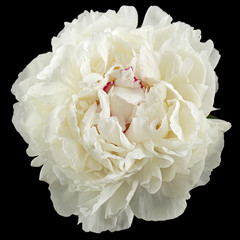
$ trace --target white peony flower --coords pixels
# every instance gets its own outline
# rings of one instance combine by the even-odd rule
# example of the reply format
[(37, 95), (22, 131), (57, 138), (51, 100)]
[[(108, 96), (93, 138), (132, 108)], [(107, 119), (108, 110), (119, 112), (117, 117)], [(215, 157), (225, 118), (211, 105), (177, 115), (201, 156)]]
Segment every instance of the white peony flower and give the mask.
[(39, 179), (48, 182), (54, 207), (61, 216), (78, 215), (78, 223), (82, 223), (83, 230), (97, 232), (122, 230), (130, 227), (134, 216), (147, 220), (165, 220), (174, 218), (182, 214), (186, 207), (186, 200), (190, 198), (189, 191), (197, 186), (206, 184), (213, 169), (219, 165), (224, 142), (223, 133), (230, 128), (230, 123), (217, 119), (207, 118), (213, 108), (214, 99), (217, 88), (217, 79), (214, 69), (220, 57), (211, 40), (204, 43), (200, 42), (201, 36), (199, 31), (181, 22), (171, 23), (172, 18), (158, 7), (154, 6), (148, 9), (141, 27), (137, 28), (138, 17), (135, 7), (124, 6), (117, 12), (110, 10), (105, 13), (86, 11), (65, 26), (58, 36), (52, 39), (52, 51), (38, 56), (26, 67), (12, 87), (12, 91), (18, 101), (14, 106), (13, 124), (29, 145), (27, 155), (36, 157), (32, 162), (32, 166), (42, 166)]

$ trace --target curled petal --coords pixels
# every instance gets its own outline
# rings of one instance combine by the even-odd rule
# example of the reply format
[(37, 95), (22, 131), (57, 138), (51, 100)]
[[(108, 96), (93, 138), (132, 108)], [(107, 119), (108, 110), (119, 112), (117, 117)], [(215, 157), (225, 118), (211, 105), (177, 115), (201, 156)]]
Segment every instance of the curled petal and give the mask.
[(103, 90), (99, 90), (98, 92), (98, 96), (100, 101), (100, 106), (102, 110), (100, 114), (100, 118), (109, 118), (110, 116), (110, 108), (109, 97)]
[(126, 183), (123, 183), (121, 186), (114, 194), (109, 200), (108, 204), (106, 208), (106, 216), (104, 217), (108, 218), (112, 217), (117, 216), (126, 209), (133, 195), (134, 194), (138, 184), (138, 182), (137, 181), (130, 185)]
[(169, 100), (168, 103), (171, 104), (172, 104), (169, 110), (170, 112), (170, 126), (172, 130), (180, 140), (183, 140), (183, 134), (181, 126), (179, 120), (179, 113), (180, 105), (179, 101), (175, 100)]
[(36, 79), (36, 75), (48, 65), (51, 60), (53, 56), (53, 53), (51, 52), (48, 53), (39, 55), (27, 65), (27, 67), (19, 74), (18, 78), (14, 84), (13, 85), (11, 90), (14, 95), (16, 96), (17, 100), (21, 101), (22, 98), (25, 94), (25, 90), (27, 89), (35, 83)]
[(142, 26), (150, 25), (155, 26), (159, 26), (163, 27), (169, 24), (172, 20), (172, 19), (168, 14), (158, 7), (156, 6), (151, 6), (147, 11), (147, 12), (144, 19)]
[(107, 140), (107, 141), (115, 144), (119, 146), (122, 146), (128, 149), (134, 148), (133, 147), (133, 146), (129, 141), (122, 131), (122, 129), (116, 117), (110, 117), (112, 118), (101, 119), (99, 120), (98, 125), (98, 129), (103, 138)]
[(107, 203), (105, 203), (102, 207), (97, 210), (94, 214), (90, 215), (87, 217), (81, 218), (81, 214), (79, 217), (79, 223), (83, 222), (82, 223), (83, 230), (87, 232), (91, 231), (92, 232), (99, 233), (106, 230), (115, 231), (125, 229), (130, 227), (134, 216), (130, 208), (128, 206), (119, 216), (111, 218), (105, 218), (105, 215)]
[(205, 185), (210, 179), (210, 175), (213, 169), (220, 165), (221, 157), (221, 153), (223, 149), (224, 145), (224, 138), (223, 133), (228, 130), (231, 126), (231, 124), (224, 121), (219, 120), (209, 119), (210, 124), (211, 128), (209, 131), (209, 135), (211, 136), (211, 140), (212, 142), (208, 147), (208, 152), (205, 161), (205, 167), (199, 180), (195, 187), (202, 185)]

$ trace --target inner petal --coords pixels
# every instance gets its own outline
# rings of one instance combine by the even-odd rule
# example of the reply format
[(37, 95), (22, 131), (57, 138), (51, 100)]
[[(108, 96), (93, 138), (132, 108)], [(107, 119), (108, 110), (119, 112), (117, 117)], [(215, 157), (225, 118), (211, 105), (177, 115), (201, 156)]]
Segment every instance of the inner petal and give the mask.
[(110, 106), (111, 116), (116, 116), (119, 120), (119, 122), (124, 131), (126, 127), (125, 126), (127, 122), (129, 122), (133, 111), (134, 105), (126, 101), (118, 95), (116, 93), (112, 93), (110, 97)]
[[(107, 84), (102, 88), (103, 92), (109, 96), (110, 114), (111, 117), (117, 117), (119, 123), (122, 128), (123, 133), (126, 132), (131, 123), (132, 117), (140, 103), (145, 101), (145, 88), (142, 83), (142, 81), (134, 76), (134, 72), (132, 67), (124, 69), (118, 66), (119, 67), (113, 67), (112, 70), (109, 70), (106, 76), (109, 80)], [(101, 103), (101, 98), (100, 101)]]
[(133, 146), (129, 141), (122, 131), (122, 129), (116, 117), (112, 117), (110, 118), (100, 119), (98, 123), (98, 129), (103, 138), (107, 141), (118, 146), (121, 146), (128, 149), (132, 149), (133, 147)]
[(140, 88), (131, 88), (119, 87), (115, 87), (113, 93), (115, 94), (126, 101), (127, 102), (134, 105), (138, 105), (137, 104), (145, 99), (145, 96), (144, 91)]

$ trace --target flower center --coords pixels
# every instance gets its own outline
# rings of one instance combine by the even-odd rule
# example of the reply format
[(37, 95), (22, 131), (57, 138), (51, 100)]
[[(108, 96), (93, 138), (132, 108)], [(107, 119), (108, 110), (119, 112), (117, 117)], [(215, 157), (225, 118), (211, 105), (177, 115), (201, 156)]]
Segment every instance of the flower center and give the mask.
[(103, 87), (103, 91), (107, 93), (109, 97), (110, 111), (110, 115), (117, 117), (120, 124), (124, 133), (126, 132), (130, 125), (136, 109), (139, 105), (139, 104), (145, 100), (145, 91), (146, 89), (144, 85), (142, 80), (135, 77), (133, 67), (129, 67), (125, 69), (122, 69), (118, 66), (110, 69), (106, 76), (108, 80), (107, 84)]

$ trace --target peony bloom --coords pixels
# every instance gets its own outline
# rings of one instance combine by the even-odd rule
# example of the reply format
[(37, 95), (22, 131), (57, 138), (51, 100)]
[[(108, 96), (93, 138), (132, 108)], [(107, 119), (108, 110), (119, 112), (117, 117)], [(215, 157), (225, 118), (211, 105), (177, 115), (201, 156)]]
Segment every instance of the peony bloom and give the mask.
[(186, 207), (186, 200), (190, 198), (189, 190), (207, 183), (212, 170), (219, 165), (224, 142), (223, 133), (230, 128), (230, 123), (217, 119), (207, 118), (212, 110), (217, 86), (217, 79), (214, 69), (220, 57), (211, 40), (204, 43), (200, 42), (201, 32), (181, 22), (172, 23), (172, 18), (158, 7), (154, 6), (148, 9), (141, 27), (137, 28), (138, 18), (136, 8), (123, 5), (118, 12), (110, 10), (105, 13), (85, 11), (70, 23), (65, 23), (65, 27), (52, 41), (52, 51), (38, 56), (24, 69), (12, 87), (12, 91), (18, 101), (14, 106), (13, 124), (29, 145), (27, 155), (35, 157), (31, 164), (36, 167), (42, 166), (39, 179), (48, 182), (54, 207), (61, 216), (77, 215), (84, 231), (102, 232), (107, 230), (116, 231), (130, 227), (134, 216), (147, 220), (165, 220), (174, 218), (183, 213)]

